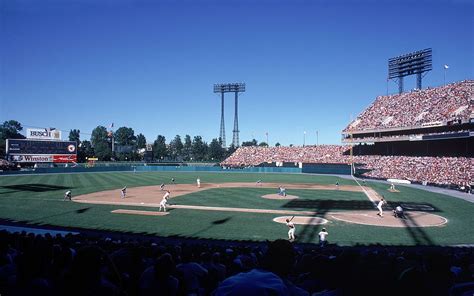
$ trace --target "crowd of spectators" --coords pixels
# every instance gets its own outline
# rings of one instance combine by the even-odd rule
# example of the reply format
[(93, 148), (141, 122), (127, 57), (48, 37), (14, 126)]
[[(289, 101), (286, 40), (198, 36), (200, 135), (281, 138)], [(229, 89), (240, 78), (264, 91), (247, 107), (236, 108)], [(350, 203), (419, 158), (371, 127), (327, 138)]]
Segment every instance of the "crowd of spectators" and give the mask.
[(0, 230), (0, 291), (2, 295), (194, 295), (358, 295), (377, 295), (381, 293), (391, 295), (462, 295), (467, 291), (474, 292), (474, 249), (459, 247), (396, 247), (370, 246), (342, 247), (332, 244), (324, 246), (294, 244), (282, 239), (267, 243), (239, 244), (228, 242), (195, 241), (170, 244), (163, 239), (109, 238), (98, 236), (70, 235), (39, 235), (23, 232), (11, 233)]
[(364, 156), (351, 156), (349, 155), (347, 146), (334, 145), (320, 145), (318, 146), (292, 147), (259, 147), (255, 146), (249, 147), (242, 147), (220, 164), (227, 167), (239, 167), (256, 166), (263, 163), (280, 162), (349, 164), (352, 163), (360, 164), (359, 168), (366, 170), (362, 175), (366, 177), (382, 179), (387, 179), (392, 178), (409, 180), (413, 182), (447, 186), (460, 186), (463, 184), (471, 184), (474, 180), (474, 158), (458, 157), (427, 157), (393, 156), (368, 155)]
[(358, 137), (350, 138), (348, 135), (345, 139), (346, 143), (368, 142), (385, 141), (399, 141), (408, 140), (411, 138), (421, 138), (423, 136), (437, 135), (442, 136), (447, 136), (456, 134), (469, 132), (471, 130), (460, 130), (456, 131), (448, 131), (428, 133), (423, 133), (422, 135), (418, 134), (408, 133), (401, 135), (382, 135), (378, 136)]
[(419, 157), (397, 156), (356, 156), (355, 161), (362, 164), (364, 168), (369, 170), (362, 175), (369, 177), (388, 179), (388, 178), (403, 179), (415, 182), (449, 186), (450, 185), (456, 185), (469, 184), (474, 181), (474, 158), (454, 157)]
[(221, 165), (231, 167), (254, 166), (267, 162), (291, 162), (296, 163), (300, 162), (313, 163), (342, 163), (346, 162), (346, 157), (342, 156), (344, 152), (347, 151), (347, 147), (339, 145), (319, 145), (317, 146), (309, 146), (301, 147), (297, 146), (293, 147), (285, 147), (281, 146), (277, 147), (271, 147), (249, 146), (239, 148), (229, 157), (221, 163)]
[(467, 122), (473, 111), (472, 99), (474, 95), (473, 90), (474, 81), (467, 80), (435, 88), (430, 88), (399, 94), (387, 96), (380, 96), (345, 129), (344, 132), (357, 131), (397, 127), (414, 127), (437, 122), (446, 123), (453, 120)]

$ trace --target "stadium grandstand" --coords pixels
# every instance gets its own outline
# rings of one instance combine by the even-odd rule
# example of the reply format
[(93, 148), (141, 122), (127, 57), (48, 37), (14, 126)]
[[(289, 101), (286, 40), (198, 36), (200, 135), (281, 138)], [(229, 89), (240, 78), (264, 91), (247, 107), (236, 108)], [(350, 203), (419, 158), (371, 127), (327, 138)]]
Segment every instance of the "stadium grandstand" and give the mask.
[(283, 166), (291, 166), (296, 164), (301, 167), (311, 164), (355, 164), (358, 173), (363, 177), (383, 179), (396, 178), (418, 183), (464, 188), (470, 186), (474, 176), (474, 111), (473, 107), (474, 97), (474, 81), (468, 80), (439, 87), (388, 96), (380, 96), (341, 132), (343, 145), (327, 145), (296, 147), (242, 147), (220, 164), (227, 167), (264, 166), (268, 165)]

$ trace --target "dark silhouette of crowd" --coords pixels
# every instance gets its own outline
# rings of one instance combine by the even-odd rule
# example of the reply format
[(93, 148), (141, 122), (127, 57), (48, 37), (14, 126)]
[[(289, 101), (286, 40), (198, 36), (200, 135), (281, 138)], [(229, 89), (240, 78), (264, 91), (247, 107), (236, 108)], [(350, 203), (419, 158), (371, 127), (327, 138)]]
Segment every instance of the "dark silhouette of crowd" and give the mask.
[(144, 238), (111, 238), (98, 235), (37, 235), (25, 232), (19, 233), (0, 232), (0, 294), (5, 295), (234, 295), (378, 295), (472, 295), (474, 288), (474, 248), (458, 247), (401, 247), (367, 246), (343, 247), (332, 244), (321, 247), (317, 245), (298, 245), (282, 239), (266, 243), (242, 243), (207, 241), (168, 242), (164, 239)]
[(5, 170), (11, 170), (15, 168), (14, 164), (13, 164), (10, 162), (4, 159), (1, 159), (0, 157), (0, 170), (4, 171)]

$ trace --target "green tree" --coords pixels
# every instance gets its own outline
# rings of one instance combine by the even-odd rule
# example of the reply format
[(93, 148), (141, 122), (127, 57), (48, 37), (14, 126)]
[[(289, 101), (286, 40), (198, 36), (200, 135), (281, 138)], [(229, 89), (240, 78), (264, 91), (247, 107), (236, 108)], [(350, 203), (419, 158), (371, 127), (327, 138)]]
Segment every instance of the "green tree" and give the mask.
[(170, 155), (173, 159), (182, 158), (182, 153), (184, 146), (182, 142), (181, 137), (178, 135), (176, 135), (174, 139), (170, 142), (169, 148), (170, 152)]
[(217, 140), (219, 139), (214, 138), (209, 145), (209, 159), (217, 161), (221, 161), (223, 159), (225, 150), (222, 147), (222, 141)]
[(78, 162), (82, 163), (86, 162), (86, 158), (93, 157), (95, 156), (94, 151), (94, 150), (90, 141), (86, 140), (84, 140), (79, 144), (78, 151)]
[(158, 135), (156, 140), (154, 142), (153, 146), (153, 150), (154, 158), (158, 160), (161, 160), (165, 158), (168, 154), (168, 153), (166, 145), (166, 139), (164, 136), (160, 135)]
[(225, 158), (227, 158), (233, 154), (236, 150), (236, 148), (232, 143), (227, 149), (225, 152)]
[(278, 141), (275, 145), (275, 147), (280, 147), (281, 145)]
[(135, 147), (136, 141), (137, 139), (132, 128), (125, 127), (121, 127), (115, 131), (114, 138), (115, 144), (123, 146), (131, 146)]
[(80, 130), (76, 129), (72, 129), (74, 130), (70, 130), (68, 139), (70, 140), (68, 141), (75, 141), (78, 145), (80, 142)]
[(78, 162), (82, 162), (84, 161), (80, 161), (81, 156), (83, 156), (82, 150), (82, 146), (80, 140), (80, 130), (76, 129), (72, 129), (74, 130), (70, 130), (69, 135), (68, 137), (69, 141), (73, 141), (76, 142), (77, 148), (77, 160)]
[(5, 121), (0, 127), (0, 157), (4, 157), (6, 153), (6, 139), (24, 139), (25, 137), (19, 133), (23, 130), (23, 128), (19, 122), (15, 120), (8, 120), (10, 121)]
[(94, 149), (95, 155), (99, 160), (104, 161), (110, 160), (112, 156), (111, 143), (111, 139), (109, 136), (109, 134), (104, 126), (98, 126), (92, 131), (91, 140), (91, 144)]
[(138, 158), (138, 154), (136, 152), (136, 137), (132, 128), (125, 127), (121, 127), (116, 130), (114, 135), (115, 153), (116, 158), (121, 161), (126, 161), (135, 160)]
[(208, 144), (203, 141), (201, 136), (195, 136), (192, 143), (192, 150), (193, 158), (198, 161), (202, 161), (202, 160), (206, 159), (207, 149), (208, 151)]
[(136, 144), (136, 145), (138, 149), (146, 148), (146, 140), (145, 136), (141, 133), (137, 135)]
[(192, 156), (192, 143), (190, 135), (185, 135), (184, 148), (183, 146), (182, 155), (184, 160), (190, 160)]
[(268, 147), (268, 144), (265, 142), (260, 142), (258, 145), (258, 146), (263, 147)]
[(254, 139), (250, 141), (243, 142), (241, 146), (245, 147), (246, 146), (257, 146), (257, 141), (258, 140)]

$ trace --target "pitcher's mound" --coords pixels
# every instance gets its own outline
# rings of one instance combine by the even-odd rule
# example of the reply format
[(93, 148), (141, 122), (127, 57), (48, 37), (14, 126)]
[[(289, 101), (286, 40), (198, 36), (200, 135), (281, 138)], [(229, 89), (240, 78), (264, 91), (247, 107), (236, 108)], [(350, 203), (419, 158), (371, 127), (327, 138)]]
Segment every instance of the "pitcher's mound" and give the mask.
[(164, 216), (169, 214), (169, 212), (164, 212), (150, 211), (134, 210), (118, 209), (116, 210), (111, 211), (112, 213), (123, 214), (145, 215), (156, 216)]
[(390, 211), (386, 211), (383, 218), (378, 216), (376, 210), (372, 211), (360, 211), (338, 212), (332, 212), (329, 216), (335, 219), (349, 223), (378, 226), (391, 227), (426, 227), (441, 226), (447, 223), (447, 219), (441, 216), (425, 212), (415, 211), (405, 212), (405, 218), (403, 219), (394, 217)]
[(283, 196), (276, 194), (266, 194), (268, 195), (263, 195), (262, 198), (270, 199), (283, 200), (288, 200), (297, 199), (298, 197), (299, 196), (289, 195)]
[[(317, 225), (324, 224), (328, 223), (328, 220), (324, 219), (325, 218), (306, 216), (295, 216), (291, 222), (295, 224), (304, 225)], [(274, 222), (281, 223), (286, 223), (286, 219), (290, 219), (294, 216), (280, 216), (282, 217), (277, 217), (273, 219)]]
[(395, 192), (399, 193), (397, 192), (401, 192), (399, 190), (395, 189), (387, 189), (388, 191), (396, 193)]

